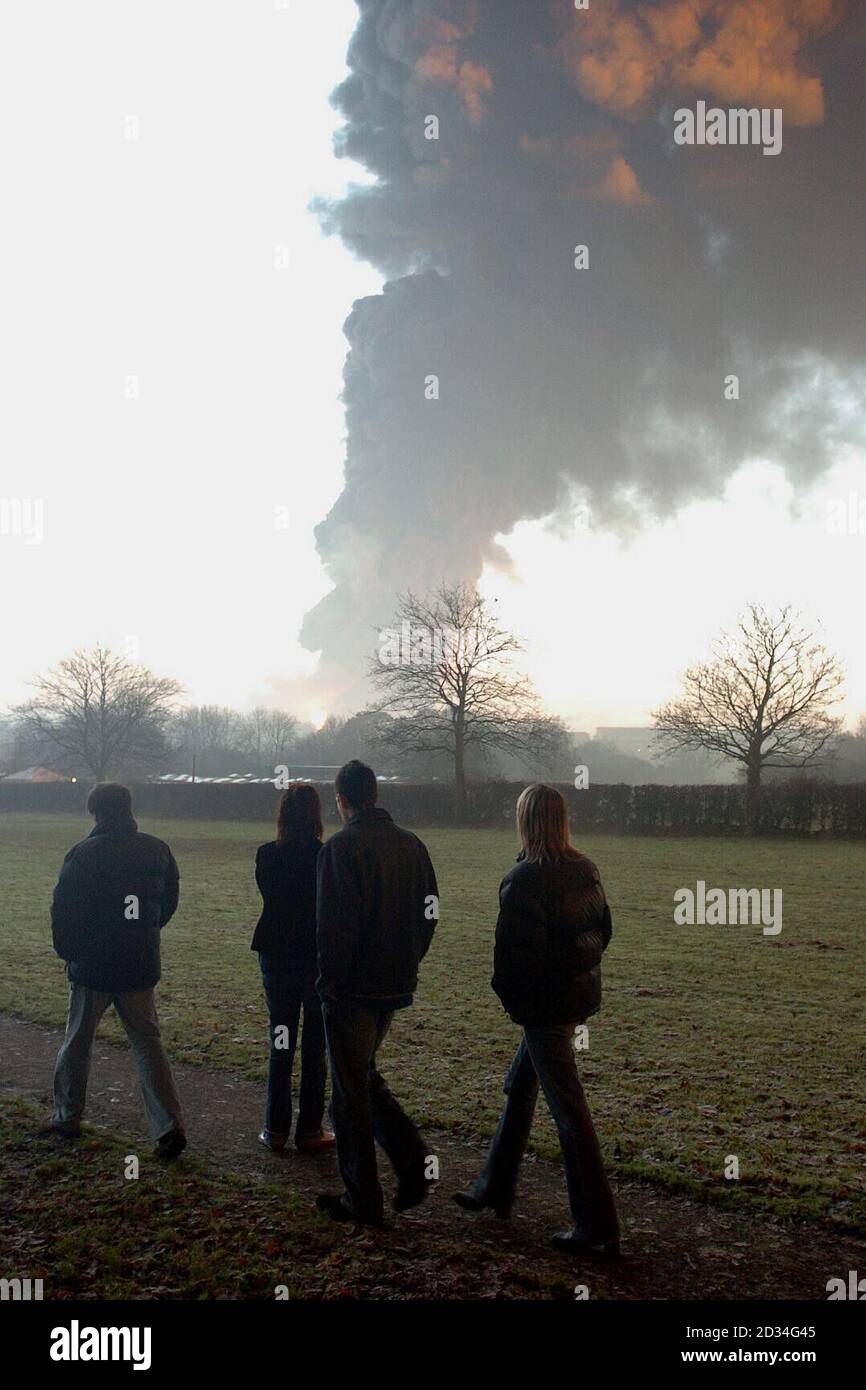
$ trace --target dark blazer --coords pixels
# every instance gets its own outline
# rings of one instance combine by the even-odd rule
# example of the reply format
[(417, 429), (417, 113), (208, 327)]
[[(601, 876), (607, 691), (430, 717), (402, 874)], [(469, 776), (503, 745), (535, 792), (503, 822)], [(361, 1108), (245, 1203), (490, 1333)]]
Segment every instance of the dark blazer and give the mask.
[(131, 814), (98, 821), (90, 835), (67, 853), (53, 896), (51, 918), (54, 949), (68, 964), (69, 980), (108, 993), (134, 992), (154, 987), (160, 978), (160, 931), (176, 911), (179, 895), (179, 870), (167, 843), (140, 832)]
[(318, 866), (318, 991), (325, 1000), (346, 999), (381, 1011), (411, 1005), (420, 963), (429, 948), (438, 917), (438, 886), (426, 846), (410, 831), (397, 827), (386, 810), (372, 807), (357, 814), (321, 848)]
[(256, 857), (255, 876), (263, 901), (263, 908), (252, 938), (251, 948), (266, 957), (269, 964), (288, 971), (297, 969), (314, 975), (316, 970), (316, 865), (322, 841), (312, 835), (294, 838), (284, 843), (270, 842), (259, 847)]
[(492, 986), (512, 1019), (525, 1027), (580, 1023), (599, 1010), (601, 999), (601, 958), (612, 936), (611, 915), (596, 866), (585, 855), (577, 854), (553, 866), (520, 860), (501, 882), (499, 897), (500, 908), (496, 929)]

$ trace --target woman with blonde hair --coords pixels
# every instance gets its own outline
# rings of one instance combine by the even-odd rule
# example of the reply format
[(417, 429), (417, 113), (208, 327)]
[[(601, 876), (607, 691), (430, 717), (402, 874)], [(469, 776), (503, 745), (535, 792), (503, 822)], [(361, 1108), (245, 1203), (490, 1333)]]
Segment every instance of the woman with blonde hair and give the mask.
[(615, 1258), (619, 1255), (619, 1225), (596, 1134), (578, 1074), (573, 1043), (574, 1028), (599, 1010), (601, 999), (600, 961), (612, 934), (611, 915), (596, 866), (570, 844), (566, 801), (558, 790), (542, 783), (526, 787), (517, 802), (517, 829), (523, 847), (517, 862), (500, 884), (492, 985), (512, 1020), (523, 1027), (523, 1036), (505, 1080), (506, 1103), (482, 1173), (469, 1193), (455, 1193), (457, 1204), (474, 1212), (490, 1206), (500, 1218), (507, 1218), (514, 1203), (521, 1160), (527, 1145), (540, 1084), (560, 1137), (573, 1225), (572, 1230), (552, 1236), (554, 1246), (578, 1253), (596, 1253)]

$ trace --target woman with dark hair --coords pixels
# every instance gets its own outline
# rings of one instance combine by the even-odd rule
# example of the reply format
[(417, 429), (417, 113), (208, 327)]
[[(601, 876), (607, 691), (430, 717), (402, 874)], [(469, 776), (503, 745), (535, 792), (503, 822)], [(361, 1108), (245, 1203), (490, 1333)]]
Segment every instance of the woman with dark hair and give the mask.
[(523, 1027), (523, 1036), (504, 1083), (507, 1101), (483, 1171), (470, 1192), (455, 1193), (457, 1204), (474, 1212), (490, 1206), (500, 1218), (508, 1218), (515, 1198), (520, 1164), (527, 1145), (540, 1084), (560, 1137), (573, 1225), (572, 1230), (552, 1236), (554, 1246), (582, 1254), (595, 1253), (615, 1258), (619, 1253), (619, 1221), (594, 1128), (577, 1070), (574, 1046), (574, 1028), (599, 1010), (601, 998), (600, 960), (612, 934), (611, 915), (595, 864), (570, 845), (566, 802), (558, 790), (539, 783), (525, 789), (517, 802), (517, 829), (523, 847), (517, 863), (500, 884), (492, 985), (512, 1020)]
[(278, 811), (276, 840), (259, 847), (256, 858), (256, 879), (264, 905), (250, 947), (258, 952), (269, 1013), (270, 1050), (265, 1125), (258, 1139), (275, 1152), (284, 1151), (292, 1130), (292, 1071), (303, 1012), (299, 1114), (295, 1131), (295, 1146), (303, 1153), (316, 1153), (334, 1146), (334, 1135), (323, 1127), (326, 1075), (325, 1042), (321, 1005), (315, 986), (317, 974), (316, 941), (316, 865), (323, 830), (319, 794), (311, 784), (291, 784), (283, 794)]

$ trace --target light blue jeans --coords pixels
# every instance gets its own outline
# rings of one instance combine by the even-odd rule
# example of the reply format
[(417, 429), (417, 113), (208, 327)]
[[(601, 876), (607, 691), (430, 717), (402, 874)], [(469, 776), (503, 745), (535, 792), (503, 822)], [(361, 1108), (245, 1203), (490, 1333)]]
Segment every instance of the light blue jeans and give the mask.
[(153, 988), (114, 995), (98, 991), (79, 984), (71, 984), (66, 1034), (58, 1055), (54, 1076), (54, 1122), (73, 1125), (79, 1123), (84, 1112), (93, 1041), (102, 1015), (113, 1003), (127, 1034), (137, 1066), (152, 1139), (156, 1140), (175, 1130), (184, 1131), (185, 1126), (168, 1059), (162, 1046)]

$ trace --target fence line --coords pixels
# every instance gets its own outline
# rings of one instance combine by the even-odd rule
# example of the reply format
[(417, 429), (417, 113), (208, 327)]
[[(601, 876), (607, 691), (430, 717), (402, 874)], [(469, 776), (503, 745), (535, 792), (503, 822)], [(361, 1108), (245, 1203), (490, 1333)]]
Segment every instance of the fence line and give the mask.
[[(740, 785), (593, 785), (579, 791), (569, 784), (557, 784), (567, 799), (573, 830), (639, 834), (740, 834), (746, 829), (744, 788)], [(766, 784), (762, 794), (761, 832), (769, 834), (829, 835), (848, 838), (866, 838), (866, 783), (839, 784), (821, 779), (798, 778)], [(134, 786), (135, 811), (143, 818), (272, 821), (280, 793), (270, 785), (142, 783)], [(383, 784), (379, 802), (405, 825), (455, 825), (452, 787), (445, 783)], [(84, 815), (87, 784), (16, 784), (0, 782), (0, 812)], [(491, 827), (513, 825), (516, 798), (524, 783), (494, 781), (469, 784), (466, 824)], [(325, 821), (331, 826), (337, 821), (332, 783), (319, 784)]]

